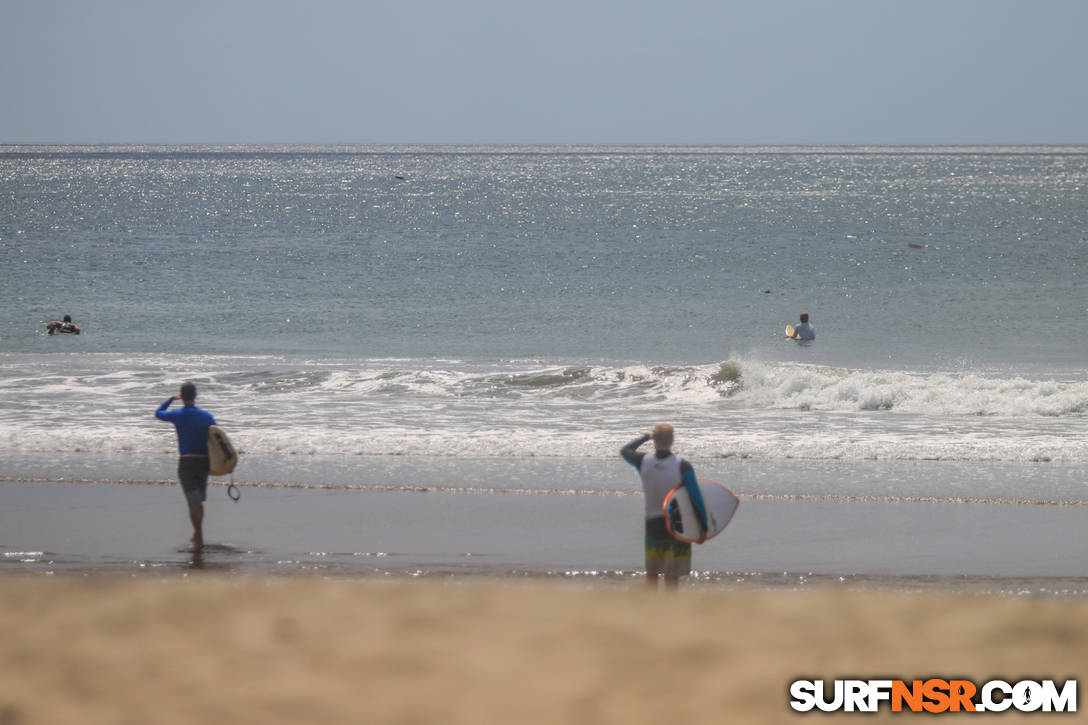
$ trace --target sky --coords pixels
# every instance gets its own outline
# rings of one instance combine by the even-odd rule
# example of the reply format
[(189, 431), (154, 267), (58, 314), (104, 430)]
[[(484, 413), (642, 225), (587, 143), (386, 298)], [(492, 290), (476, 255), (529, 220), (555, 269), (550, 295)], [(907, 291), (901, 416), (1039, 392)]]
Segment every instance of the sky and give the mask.
[(1088, 144), (1088, 1), (1078, 0), (175, 0), (0, 0), (0, 143), (609, 144), (689, 145), (898, 144)]

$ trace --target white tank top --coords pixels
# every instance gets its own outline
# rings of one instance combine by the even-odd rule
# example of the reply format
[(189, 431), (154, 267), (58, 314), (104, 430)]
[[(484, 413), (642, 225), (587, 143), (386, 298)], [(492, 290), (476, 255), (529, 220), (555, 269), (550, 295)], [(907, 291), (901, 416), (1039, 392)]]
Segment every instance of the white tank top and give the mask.
[(641, 463), (639, 471), (644, 491), (645, 509), (645, 515), (646, 519), (664, 516), (663, 507), (665, 498), (669, 492), (681, 483), (680, 461), (672, 452), (665, 458), (658, 458), (655, 452), (646, 454)]

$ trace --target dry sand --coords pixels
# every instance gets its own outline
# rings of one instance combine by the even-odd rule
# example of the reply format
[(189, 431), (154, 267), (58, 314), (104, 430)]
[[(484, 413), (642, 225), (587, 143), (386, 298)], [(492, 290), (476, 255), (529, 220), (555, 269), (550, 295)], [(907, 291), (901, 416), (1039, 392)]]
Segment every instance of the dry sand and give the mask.
[[(216, 577), (212, 576), (124, 578), (103, 576), (44, 578), (0, 576), (0, 725), (191, 723), (473, 723), (772, 723), (807, 717), (821, 723), (829, 717), (792, 713), (787, 688), (793, 679), (957, 677), (981, 681), (1080, 677), (1088, 671), (1088, 601), (1081, 599), (1020, 599), (965, 593), (909, 593), (852, 589), (683, 591), (673, 594), (644, 592), (640, 587), (582, 587), (563, 582)], [(830, 718), (871, 721), (873, 716), (853, 714)], [(877, 720), (916, 717), (884, 711)], [(1063, 722), (1084, 721), (1079, 714), (1054, 716)], [(1040, 716), (1004, 715), (1002, 723)]]

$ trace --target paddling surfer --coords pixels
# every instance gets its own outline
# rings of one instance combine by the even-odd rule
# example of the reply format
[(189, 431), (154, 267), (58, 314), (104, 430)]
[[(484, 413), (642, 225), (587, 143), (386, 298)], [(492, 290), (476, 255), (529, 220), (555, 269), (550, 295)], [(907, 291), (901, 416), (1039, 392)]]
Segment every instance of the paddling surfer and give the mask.
[[(178, 476), (189, 507), (190, 520), (193, 528), (192, 540), (194, 551), (200, 551), (204, 545), (202, 528), (210, 463), (207, 441), (209, 427), (217, 423), (211, 414), (195, 405), (196, 387), (192, 382), (186, 382), (181, 386), (180, 393), (169, 398), (159, 406), (155, 414), (157, 419), (172, 423), (176, 429), (179, 451)], [(180, 409), (168, 410), (175, 400), (181, 400), (184, 406)]]
[[(666, 589), (674, 589), (678, 587), (680, 577), (689, 575), (691, 566), (691, 544), (674, 539), (667, 528), (663, 507), (665, 499), (670, 491), (682, 483), (686, 486), (693, 505), (698, 512), (704, 533), (708, 528), (705, 505), (691, 463), (671, 453), (675, 433), (671, 425), (659, 424), (650, 432), (632, 441), (619, 451), (621, 456), (638, 470), (643, 486), (645, 505), (645, 560), (647, 585), (656, 589), (659, 576), (664, 578)], [(654, 453), (638, 452), (637, 447), (652, 439), (654, 443)]]
[(58, 321), (54, 320), (47, 323), (47, 333), (51, 335), (59, 333), (62, 334), (80, 334), (81, 330), (79, 326), (73, 323), (71, 316), (67, 314), (63, 316), (63, 321)]

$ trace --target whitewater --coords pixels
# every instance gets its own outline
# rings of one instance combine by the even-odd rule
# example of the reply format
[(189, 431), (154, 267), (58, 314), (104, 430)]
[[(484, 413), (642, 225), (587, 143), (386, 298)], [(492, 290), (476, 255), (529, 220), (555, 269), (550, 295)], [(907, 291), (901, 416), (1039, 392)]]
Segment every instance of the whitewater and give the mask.
[(201, 391), (201, 402), (216, 412), (221, 424), (236, 429), (236, 443), (244, 454), (263, 456), (433, 456), (453, 458), (608, 458), (652, 420), (674, 420), (681, 431), (684, 453), (698, 459), (1014, 462), (1088, 463), (1088, 438), (1081, 435), (1088, 412), (1088, 382), (1032, 379), (957, 371), (859, 370), (811, 364), (735, 360), (697, 365), (660, 365), (524, 360), (479, 361), (398, 359), (348, 360), (247, 356), (30, 355), (0, 354), (0, 455), (79, 451), (118, 455), (168, 454), (174, 442), (152, 419), (154, 408), (183, 380), (194, 380)]

